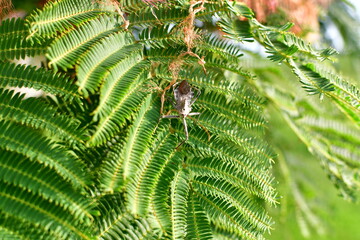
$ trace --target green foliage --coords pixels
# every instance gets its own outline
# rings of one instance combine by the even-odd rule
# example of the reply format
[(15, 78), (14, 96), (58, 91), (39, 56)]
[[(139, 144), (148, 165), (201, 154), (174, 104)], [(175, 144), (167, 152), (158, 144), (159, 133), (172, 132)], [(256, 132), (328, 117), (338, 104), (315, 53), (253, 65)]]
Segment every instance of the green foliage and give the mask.
[(34, 56), (40, 54), (44, 54), (46, 50), (46, 43), (41, 44), (37, 41), (34, 42), (27, 40), (27, 35), (28, 37), (29, 30), (28, 26), (24, 24), (24, 20), (18, 19), (12, 18), (14, 19), (8, 19), (1, 22), (0, 29), (0, 59), (4, 60), (7, 59), (18, 59), (23, 58), (26, 56)]
[(112, 239), (151, 239), (153, 240), (158, 239), (158, 232), (152, 228), (152, 220), (149, 218), (137, 218), (132, 215), (128, 212), (124, 203), (124, 198), (119, 194), (113, 194), (107, 195), (98, 199), (98, 208), (100, 215), (95, 221), (98, 227), (98, 233), (95, 235), (100, 239), (105, 239), (103, 240)]
[[(248, 41), (257, 41), (264, 46), (271, 61), (286, 63), (298, 78), (308, 94), (320, 94), (336, 104), (351, 120), (358, 124), (359, 96), (358, 90), (323, 64), (335, 51), (331, 49), (317, 51), (288, 31), (291, 23), (278, 28), (264, 26), (256, 21), (251, 10), (244, 5), (228, 1), (216, 1), (194, 4), (188, 1), (154, 2), (152, 6), (141, 0), (111, 1), (58, 0), (48, 2), (43, 9), (31, 13), (26, 20), (6, 20), (0, 27), (0, 87), (0, 237), (57, 239), (264, 239), (264, 234), (272, 229), (273, 222), (264, 204), (275, 205), (280, 201), (273, 185), (272, 166), (275, 156), (265, 137), (267, 121), (263, 110), (270, 105), (276, 106), (289, 124), (312, 152), (319, 157), (335, 183), (346, 196), (353, 198), (358, 187), (358, 158), (360, 154), (354, 143), (359, 144), (358, 138), (351, 136), (352, 128), (327, 118), (321, 118), (316, 107), (307, 107), (308, 114), (301, 115), (301, 105), (312, 106), (311, 102), (297, 102), (291, 94), (256, 78), (254, 73), (261, 77), (263, 73), (258, 68), (245, 66), (243, 44)], [(171, 102), (173, 97), (169, 83), (185, 80), (194, 88), (200, 89), (202, 93), (193, 106), (193, 112), (201, 112), (200, 116), (187, 119), (190, 139), (177, 149), (179, 142), (186, 138), (181, 121), (177, 119), (163, 119), (160, 114), (162, 89), (169, 88), (164, 94), (165, 104), (164, 113), (172, 109)], [(11, 60), (45, 53), (48, 63), (38, 69), (10, 62)], [(194, 18), (209, 23), (215, 15), (220, 19), (216, 24), (231, 40), (194, 26)], [(26, 98), (8, 87), (28, 87), (43, 90), (48, 98)], [(240, 21), (238, 16), (247, 17), (247, 21)]]
[(0, 65), (0, 69), (1, 73), (0, 78), (1, 82), (0, 83), (2, 88), (7, 87), (24, 87), (33, 88), (37, 90), (41, 90), (47, 93), (57, 95), (63, 97), (64, 99), (71, 100), (80, 98), (80, 95), (77, 93), (76, 88), (72, 83), (71, 78), (62, 74), (56, 73), (52, 71), (46, 70), (42, 68), (38, 69), (34, 67), (17, 64), (6, 62), (2, 63), (1, 61)]
[(59, 115), (54, 107), (50, 106), (43, 101), (38, 101), (38, 99), (28, 98), (30, 99), (23, 99), (24, 95), (18, 93), (14, 95), (14, 91), (4, 90), (0, 90), (0, 99), (2, 110), (0, 114), (2, 119), (9, 120), (26, 125), (30, 127), (37, 128), (47, 131), (51, 134), (57, 135), (60, 138), (65, 139), (70, 142), (81, 142), (85, 137), (83, 132), (79, 128), (80, 123), (77, 119)]
[(115, 18), (101, 17), (101, 18), (92, 20), (87, 22), (82, 25), (77, 29), (71, 30), (65, 34), (60, 38), (58, 38), (52, 42), (46, 55), (49, 60), (49, 66), (54, 66), (54, 68), (60, 67), (64, 69), (71, 68), (75, 63), (81, 59), (83, 52), (87, 49), (94, 43), (106, 36), (110, 35), (116, 32), (121, 30), (116, 28), (118, 24)]
[(58, 1), (53, 2), (48, 2), (42, 10), (35, 10), (27, 19), (31, 28), (32, 35), (38, 35), (45, 38), (52, 38), (60, 32), (65, 31), (71, 29), (75, 26), (78, 26), (85, 22), (98, 17), (103, 14), (112, 14), (115, 6), (105, 1), (96, 1), (86, 0), (82, 1), (70, 0), (66, 0)]

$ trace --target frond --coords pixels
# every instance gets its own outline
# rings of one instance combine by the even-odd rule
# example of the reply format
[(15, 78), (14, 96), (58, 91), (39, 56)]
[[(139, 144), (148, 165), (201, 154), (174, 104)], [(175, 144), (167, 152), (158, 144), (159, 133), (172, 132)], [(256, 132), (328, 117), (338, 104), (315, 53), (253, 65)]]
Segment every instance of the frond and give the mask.
[(223, 78), (216, 82), (216, 77), (209, 72), (206, 76), (200, 68), (196, 68), (194, 69), (189, 69), (188, 71), (184, 71), (180, 72), (179, 77), (180, 79), (187, 80), (204, 89), (210, 90), (216, 93), (223, 94), (230, 100), (234, 99), (236, 101), (250, 107), (253, 110), (261, 110), (262, 106), (263, 99), (260, 97), (251, 93), (251, 91), (246, 91), (241, 90), (241, 86), (239, 82), (231, 82), (224, 79)]
[(197, 14), (195, 15), (202, 21), (212, 21), (212, 17), (218, 15), (216, 16), (224, 17), (229, 15), (228, 8), (228, 4), (226, 1), (220, 0), (222, 1), (206, 1), (204, 5), (205, 9)]
[[(297, 121), (302, 124), (313, 129), (314, 130), (319, 131), (323, 134), (327, 136), (331, 136), (335, 137), (336, 135), (336, 139), (347, 139), (348, 140), (355, 143), (355, 145), (360, 142), (360, 132), (350, 125), (343, 121), (341, 121), (329, 118), (321, 117), (317, 117), (309, 115), (307, 115)], [(332, 138), (331, 138), (332, 140), (336, 140)]]
[(306, 64), (308, 65), (302, 67), (306, 71), (311, 71), (313, 76), (328, 82), (330, 83), (334, 91), (326, 95), (331, 97), (340, 109), (353, 121), (360, 127), (360, 93), (357, 87), (353, 85), (347, 81), (342, 77), (336, 74), (336, 73), (325, 67), (320, 67), (319, 65), (311, 64)]
[(228, 39), (218, 37), (214, 35), (208, 35), (204, 38), (202, 38), (202, 40), (201, 44), (199, 44), (198, 48), (206, 50), (206, 55), (209, 55), (209, 53), (213, 53), (213, 58), (217, 59), (220, 58), (226, 59), (229, 62), (236, 62), (238, 58), (239, 58), (244, 55), (239, 45), (234, 44), (234, 42)]
[(0, 27), (0, 33), (1, 39), (5, 38), (10, 36), (24, 37), (28, 34), (28, 30), (23, 19), (19, 18), (10, 18), (2, 21)]
[(158, 98), (153, 99), (151, 96), (148, 96), (145, 102), (139, 111), (137, 116), (134, 120), (133, 124), (129, 130), (128, 141), (126, 141), (126, 151), (123, 152), (124, 156), (124, 179), (130, 178), (138, 170), (141, 163), (140, 158), (141, 160), (145, 152), (150, 146), (153, 135), (158, 123), (159, 115), (159, 106), (154, 103)]
[(149, 61), (141, 61), (142, 59), (141, 53), (137, 50), (138, 51), (134, 51), (116, 64), (112, 70), (111, 68), (110, 74), (105, 78), (104, 83), (100, 91), (100, 100), (97, 109), (94, 111), (95, 119), (102, 118), (110, 113), (119, 102), (119, 100), (124, 98), (125, 93), (129, 92), (130, 88), (137, 84), (142, 83), (147, 76), (146, 72), (149, 68)]
[(360, 152), (357, 146), (360, 144), (359, 140), (356, 136), (360, 136), (360, 133), (358, 129), (345, 125), (345, 123), (329, 119), (309, 117), (305, 117), (298, 121), (300, 131), (307, 140), (308, 142), (308, 147), (311, 147), (313, 153), (323, 160), (323, 164), (336, 186), (340, 189), (342, 195), (346, 198), (353, 200), (357, 197), (355, 193), (360, 187), (360, 183), (356, 176), (360, 174), (359, 168), (360, 164), (359, 158)]
[(213, 229), (213, 233), (214, 239), (221, 240), (242, 240), (243, 238), (237, 236), (237, 235), (223, 229), (217, 228), (216, 226), (212, 226), (214, 230)]
[(282, 46), (281, 49), (280, 50), (276, 49), (270, 49), (266, 51), (269, 55), (268, 57), (271, 61), (276, 62), (282, 63), (284, 60), (289, 59), (290, 59), (297, 53), (298, 49), (295, 45), (291, 45), (290, 47), (286, 46), (283, 46), (280, 44), (278, 44)]
[(114, 5), (110, 4), (106, 1), (78, 0), (55, 0), (45, 4), (43, 10), (38, 10), (31, 14), (27, 19), (31, 27), (31, 35), (39, 35), (45, 37), (53, 37), (59, 32), (65, 32), (69, 29), (71, 29), (75, 26), (78, 26), (85, 22), (97, 17), (101, 14), (108, 13), (112, 14), (115, 10)]
[(124, 144), (124, 139), (116, 139), (116, 143), (115, 141), (110, 145), (110, 149), (106, 152), (99, 166), (95, 171), (98, 171), (97, 176), (97, 180), (99, 183), (99, 188), (102, 193), (107, 194), (107, 193), (111, 194), (115, 192), (120, 191), (124, 184), (123, 171), (123, 160), (121, 154), (124, 150), (123, 146)]
[(195, 157), (187, 162), (187, 166), (194, 176), (206, 176), (211, 177), (215, 179), (222, 179), (225, 181), (232, 183), (237, 187), (242, 189), (248, 192), (248, 194), (253, 194), (261, 197), (262, 193), (257, 189), (253, 186), (251, 184), (247, 184), (247, 181), (241, 179), (242, 175), (236, 168), (236, 165), (229, 162), (222, 161), (217, 158), (203, 158)]
[(225, 140), (235, 144), (239, 151), (249, 156), (266, 165), (270, 164), (274, 161), (275, 155), (268, 145), (258, 137), (254, 134), (250, 134), (245, 132), (240, 128), (235, 123), (221, 117), (217, 116), (213, 114), (205, 113), (194, 121), (195, 126), (197, 123), (208, 131), (219, 136)]
[(101, 198), (99, 201), (98, 207), (101, 214), (97, 221), (99, 231), (97, 235), (98, 239), (106, 240), (117, 239), (144, 239), (153, 240), (160, 239), (158, 231), (154, 230), (152, 227), (151, 219), (143, 218), (136, 218), (126, 211), (124, 204), (124, 200), (120, 197), (119, 193), (114, 195), (107, 195)]
[(188, 180), (188, 174), (185, 170), (180, 170), (175, 176), (171, 188), (171, 211), (172, 233), (172, 239), (184, 239), (187, 233), (186, 221), (187, 219), (187, 210), (188, 200), (190, 188)]
[[(227, 167), (232, 166), (234, 176), (240, 176), (236, 181), (245, 185), (242, 186), (252, 193), (255, 194), (271, 203), (275, 203), (277, 202), (274, 189), (271, 184), (273, 180), (268, 169), (264, 166), (271, 163), (260, 161), (256, 162), (252, 157), (242, 153), (240, 149), (235, 144), (220, 138), (213, 138), (210, 143), (208, 142), (207, 135), (204, 131), (191, 131), (188, 143), (191, 146), (195, 149), (197, 149), (194, 153), (196, 157), (205, 158), (211, 158), (218, 159), (219, 167), (222, 165), (222, 169), (226, 170)], [(183, 136), (182, 130), (176, 132), (181, 136)]]
[[(104, 107), (96, 109), (96, 112), (102, 111), (100, 120), (90, 138), (88, 143), (91, 145), (98, 145), (103, 143), (115, 135), (119, 129), (125, 122), (134, 113), (144, 100), (144, 97), (149, 93), (146, 93), (143, 87), (143, 83), (147, 74), (146, 69), (149, 67), (147, 62), (141, 62), (122, 75), (120, 66), (118, 75), (114, 70), (108, 77), (110, 85), (112, 85), (110, 89), (104, 90), (105, 91), (115, 91), (112, 95), (108, 92), (107, 97), (109, 101), (101, 101)], [(112, 105), (108, 104), (111, 100)], [(99, 116), (95, 117), (99, 119)]]
[(229, 72), (236, 74), (239, 79), (237, 80), (239, 81), (243, 80), (249, 82), (253, 81), (256, 78), (253, 74), (248, 71), (244, 69), (240, 63), (244, 63), (245, 59), (239, 60), (238, 58), (234, 63), (232, 62), (228, 62), (228, 60), (213, 56), (209, 55), (211, 56), (205, 58), (205, 65), (206, 69), (210, 69), (213, 71), (221, 71), (225, 74)]
[(334, 91), (334, 88), (332, 83), (327, 79), (320, 76), (320, 75), (313, 71), (309, 68), (305, 66), (304, 65), (299, 68), (297, 66), (293, 65), (294, 69), (294, 73), (299, 77), (304, 89), (311, 94), (323, 94), (326, 92), (330, 91)]
[(156, 139), (155, 146), (151, 147), (144, 155), (142, 159), (141, 157), (136, 164), (134, 171), (134, 175), (127, 186), (127, 191), (129, 198), (128, 202), (128, 207), (133, 214), (137, 214), (142, 215), (146, 214), (149, 210), (149, 206), (152, 198), (153, 198), (156, 186), (164, 168), (168, 164), (175, 153), (176, 141), (173, 135), (169, 134), (167, 131), (163, 132)]
[(225, 34), (224, 37), (237, 41), (242, 42), (244, 41), (249, 42), (254, 42), (253, 35), (251, 32), (251, 27), (249, 21), (246, 21), (234, 20), (230, 17), (225, 17), (220, 20), (217, 24), (222, 30)]
[(159, 107), (150, 107), (151, 100), (151, 96), (149, 96), (141, 107), (134, 119), (133, 124), (130, 128), (125, 139), (118, 144), (115, 144), (107, 157), (105, 163), (100, 168), (100, 185), (104, 192), (114, 192), (115, 190), (119, 190), (125, 180), (129, 181), (129, 177), (133, 175), (141, 162), (142, 157), (149, 145), (150, 140), (154, 131), (159, 118)]
[[(251, 196), (240, 188), (235, 187), (231, 182), (224, 181), (221, 179), (218, 180), (213, 178), (205, 177), (198, 177), (192, 180), (192, 185), (195, 190), (203, 195), (209, 195), (226, 201), (236, 208), (240, 215), (242, 215), (240, 224), (242, 224), (248, 228), (253, 228), (260, 232), (264, 232), (269, 231), (272, 223), (270, 217), (266, 215), (265, 210), (258, 206), (252, 201)], [(249, 227), (250, 224), (253, 227)]]
[(22, 65), (17, 65), (13, 63), (0, 63), (0, 87), (24, 87), (33, 88), (37, 90), (42, 90), (47, 93), (53, 94), (71, 100), (77, 100), (81, 96), (77, 94), (76, 86), (72, 85), (72, 80), (68, 77), (62, 74), (56, 73), (52, 71), (46, 70), (42, 68), (37, 69), (34, 67)]
[(337, 54), (337, 52), (335, 49), (331, 48), (324, 49), (319, 51), (313, 49), (313, 48), (310, 44), (305, 42), (304, 40), (289, 32), (287, 34), (283, 34), (283, 38), (281, 41), (288, 47), (295, 46), (300, 54), (307, 55), (314, 57), (320, 60), (321, 61), (326, 59), (335, 54)]
[(56, 171), (59, 175), (68, 180), (76, 187), (85, 186), (87, 181), (86, 175), (83, 169), (85, 169), (81, 161), (74, 156), (67, 150), (60, 146), (58, 146), (42, 135), (39, 131), (20, 125), (15, 124), (11, 122), (2, 120), (0, 123), (0, 147), (7, 150), (23, 154), (31, 160), (48, 166)]
[(168, 159), (166, 163), (161, 170), (161, 173), (157, 181), (155, 191), (152, 196), (150, 208), (152, 213), (154, 214), (154, 222), (156, 222), (156, 225), (162, 232), (165, 236), (171, 232), (172, 223), (171, 218), (171, 205), (169, 193), (173, 179), (178, 170), (181, 165), (184, 158), (183, 154), (175, 153), (172, 158)]
[(129, 15), (128, 19), (130, 23), (130, 26), (136, 26), (145, 27), (157, 25), (161, 25), (176, 24), (182, 21), (188, 14), (187, 10), (172, 8), (161, 8), (157, 10), (154, 10), (154, 9), (150, 7), (146, 7), (146, 8), (141, 9), (141, 11), (132, 13)]
[(23, 19), (17, 18), (11, 18), (13, 19), (8, 19), (1, 22), (0, 27), (0, 59), (4, 60), (7, 59), (16, 59), (25, 58), (25, 56), (33, 56), (43, 54), (45, 53), (47, 43), (43, 43), (41, 44), (37, 41), (30, 41), (26, 39), (29, 30)]
[(65, 139), (70, 142), (76, 141), (81, 142), (85, 137), (83, 132), (79, 130), (80, 122), (76, 119), (63, 115), (59, 115), (56, 109), (50, 105), (45, 103), (42, 99), (38, 99), (34, 98), (24, 99), (25, 94), (14, 93), (14, 91), (6, 90), (0, 88), (0, 115), (2, 119), (9, 120), (26, 125), (30, 127), (41, 129), (45, 131), (49, 131), (49, 136), (53, 135)]
[(213, 236), (209, 222), (205, 213), (197, 199), (194, 197), (192, 193), (190, 193), (190, 195), (188, 203), (188, 208), (187, 213), (188, 211), (187, 224), (187, 232), (186, 239), (192, 240), (199, 239), (208, 240), (213, 239)]
[(242, 237), (242, 238), (255, 240), (260, 239), (264, 239), (259, 232), (258, 232), (252, 227), (243, 222), (244, 220), (232, 204), (221, 198), (214, 197), (210, 195), (204, 195), (200, 192), (196, 192), (195, 196), (196, 196), (201, 205), (206, 211), (211, 222), (219, 228), (230, 232)]
[(169, 46), (184, 45), (184, 43), (182, 37), (171, 24), (170, 25), (166, 25), (162, 27), (154, 28), (144, 28), (139, 34), (138, 39), (139, 37), (139, 42), (145, 45), (145, 47), (150, 48), (165, 48)]
[[(4, 213), (4, 212), (0, 211), (0, 223), (1, 227), (0, 230), (0, 234), (1, 238), (6, 239), (17, 240), (30, 239), (28, 240), (35, 239), (41, 239), (50, 240), (58, 238), (62, 238), (60, 234), (48, 231), (47, 229), (36, 224), (27, 222), (20, 218), (15, 216), (11, 216)], [(23, 230), (26, 229), (26, 231)]]
[(78, 65), (76, 69), (78, 78), (77, 85), (79, 86), (79, 90), (86, 96), (90, 94), (94, 94), (98, 88), (108, 72), (108, 70), (112, 68), (117, 64), (119, 60), (124, 60), (130, 55), (138, 53), (142, 48), (142, 46), (137, 44), (133, 44), (133, 38), (129, 33), (125, 32), (120, 32), (111, 35), (99, 41), (93, 45), (91, 47), (87, 52), (83, 54), (83, 58), (80, 60)]
[(51, 203), (51, 201), (45, 199), (31, 192), (25, 191), (21, 188), (12, 184), (8, 184), (0, 180), (1, 193), (0, 191), (0, 209), (8, 215), (21, 218), (29, 222), (35, 223), (46, 230), (53, 232), (63, 238), (77, 238), (90, 239), (90, 234), (85, 225), (75, 218), (75, 216), (68, 211)]
[[(234, 122), (232, 126), (238, 126), (242, 128), (248, 129), (252, 129), (257, 128), (261, 129), (265, 126), (266, 122), (262, 115), (258, 112), (253, 110), (251, 107), (247, 108), (248, 102), (239, 102), (233, 99), (230, 99), (225, 96), (214, 91), (210, 91), (202, 94), (198, 100), (198, 105), (201, 112), (203, 113), (200, 118), (204, 118), (221, 117), (227, 118), (230, 124), (230, 120)], [(240, 94), (245, 94), (249, 96), (249, 100), (251, 99), (250, 94), (246, 93), (247, 89), (238, 90)], [(206, 110), (206, 112), (202, 111), (202, 109)], [(252, 91), (248, 91), (249, 93)], [(226, 125), (225, 127), (230, 125)]]
[[(112, 18), (105, 16), (87, 22), (81, 25), (79, 28), (69, 31), (65, 34), (51, 43), (48, 50), (46, 55), (50, 61), (49, 61), (48, 65), (53, 67), (56, 69), (59, 67), (63, 69), (71, 68), (83, 56), (83, 52), (89, 49), (93, 44), (97, 42), (103, 38), (119, 31), (120, 31), (119, 24), (113, 16)], [(128, 39), (131, 36), (127, 35)]]
[(255, 15), (253, 11), (243, 3), (241, 2), (232, 2), (226, 1), (228, 9), (234, 14), (238, 16), (247, 18), (248, 19), (252, 19)]
[(169, 6), (169, 5), (172, 6), (173, 4), (177, 4), (177, 1), (173, 0), (168, 0), (165, 2), (160, 1), (134, 0), (120, 0), (119, 2), (122, 10), (127, 13), (134, 13), (142, 11), (145, 8), (150, 6), (156, 9), (165, 8)]
[(69, 211), (70, 213), (81, 221), (88, 220), (92, 218), (91, 214), (90, 201), (86, 199), (66, 181), (52, 169), (40, 163), (31, 161), (23, 155), (12, 152), (1, 150), (2, 153), (0, 157), (0, 171), (3, 181), (8, 184), (14, 184), (30, 192), (35, 193), (47, 200)]

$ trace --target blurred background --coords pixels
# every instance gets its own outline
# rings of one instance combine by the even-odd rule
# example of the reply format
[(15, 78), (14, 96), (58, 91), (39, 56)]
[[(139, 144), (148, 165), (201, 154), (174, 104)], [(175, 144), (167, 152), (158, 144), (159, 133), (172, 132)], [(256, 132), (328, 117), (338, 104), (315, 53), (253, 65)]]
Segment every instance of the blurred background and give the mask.
[[(269, 121), (267, 136), (278, 156), (275, 162), (274, 173), (277, 183), (281, 204), (275, 208), (268, 207), (274, 219), (274, 230), (266, 238), (274, 240), (293, 240), (308, 239), (331, 240), (360, 240), (360, 208), (359, 204), (345, 200), (329, 179), (319, 160), (312, 155), (307, 148), (281, 116), (276, 108), (270, 104), (266, 110)], [(339, 51), (338, 60), (334, 63), (335, 68), (355, 85), (359, 87), (360, 65), (359, 43), (360, 35), (360, 0), (237, 0), (245, 3), (253, 9), (256, 14), (258, 20), (265, 24), (277, 26), (290, 21), (295, 23), (292, 31), (313, 44), (314, 48), (322, 48), (330, 45)], [(298, 98), (299, 104), (306, 105), (306, 101), (310, 101), (319, 107), (324, 114), (331, 113), (335, 116), (339, 116), (330, 105), (308, 96), (301, 89), (297, 80), (285, 67), (270, 63), (261, 52), (260, 46), (245, 47), (249, 57), (244, 63), (244, 67), (253, 70), (261, 81), (291, 89)], [(43, 0), (0, 0), (0, 18), (13, 17), (23, 17), (36, 8), (43, 6), (47, 2)]]

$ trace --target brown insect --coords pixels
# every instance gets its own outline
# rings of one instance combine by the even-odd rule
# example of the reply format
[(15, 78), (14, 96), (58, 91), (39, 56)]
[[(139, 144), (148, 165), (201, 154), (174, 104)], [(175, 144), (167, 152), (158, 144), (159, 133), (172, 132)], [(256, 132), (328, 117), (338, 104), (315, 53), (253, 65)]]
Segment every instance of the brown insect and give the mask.
[[(172, 102), (175, 109), (178, 113), (178, 115), (163, 115), (160, 117), (165, 118), (181, 118), (182, 122), (184, 126), (185, 136), (187, 137), (175, 148), (178, 148), (183, 144), (189, 139), (188, 129), (187, 128), (186, 117), (191, 116), (199, 115), (202, 113), (196, 112), (191, 112), (192, 108), (192, 106), (197, 99), (201, 93), (201, 91), (195, 87), (191, 87), (185, 79), (181, 82), (173, 85), (174, 101)], [(194, 88), (196, 91), (196, 95), (193, 90)]]

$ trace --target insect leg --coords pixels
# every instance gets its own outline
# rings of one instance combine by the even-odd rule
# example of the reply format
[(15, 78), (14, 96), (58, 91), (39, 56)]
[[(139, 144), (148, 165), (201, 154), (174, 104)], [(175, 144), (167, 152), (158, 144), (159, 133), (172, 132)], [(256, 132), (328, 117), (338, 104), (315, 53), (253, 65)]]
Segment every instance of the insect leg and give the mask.
[(174, 85), (176, 83), (176, 79), (173, 79), (170, 83), (163, 91), (161, 97), (161, 104), (160, 115), (163, 115), (163, 110), (164, 106), (165, 98), (166, 91), (170, 89), (172, 85)]
[(174, 108), (176, 107), (176, 101), (175, 103), (174, 99), (171, 98), (167, 96), (166, 97), (171, 103)]
[[(170, 97), (165, 95), (166, 100), (170, 102), (171, 104), (172, 106), (173, 104), (174, 109), (176, 107), (176, 103), (175, 100)], [(162, 115), (162, 112), (161, 113)]]
[[(158, 122), (154, 131), (154, 133), (157, 129), (157, 128), (159, 125), (162, 118), (178, 118), (181, 116), (175, 115), (162, 115), (158, 120)], [(170, 110), (168, 113), (171, 112)]]
[(188, 131), (187, 124), (185, 117), (181, 119), (183, 120), (182, 121), (184, 126), (185, 135), (186, 137), (185, 141), (186, 141), (190, 138), (189, 137)]
[(196, 101), (199, 96), (200, 96), (201, 92), (198, 88), (193, 87), (197, 92), (196, 96), (193, 98), (190, 104), (190, 106)]
[[(176, 109), (172, 109), (168, 111), (165, 115), (172, 115), (169, 113), (173, 112), (177, 112), (177, 110)], [(163, 114), (163, 116), (164, 116), (164, 115)]]
[(176, 82), (178, 83), (174, 83), (172, 86), (174, 90), (178, 84), (179, 86), (180, 82)]
[[(209, 130), (201, 124), (199, 123), (198, 119), (194, 118), (193, 118), (189, 116), (190, 114), (187, 116), (192, 120), (193, 120), (207, 133), (208, 137), (208, 141), (210, 141), (211, 137)], [(195, 114), (195, 115), (199, 115), (200, 113), (199, 114)]]
[(182, 119), (182, 120), (184, 128), (185, 136), (185, 140), (184, 140), (175, 148), (177, 149), (186, 142), (189, 138), (188, 130), (187, 128), (187, 124), (184, 116)]
[(191, 112), (193, 113), (189, 113), (188, 116), (193, 116), (202, 114), (199, 112)]
[(165, 115), (161, 116), (161, 118), (178, 118), (181, 116), (175, 115)]

